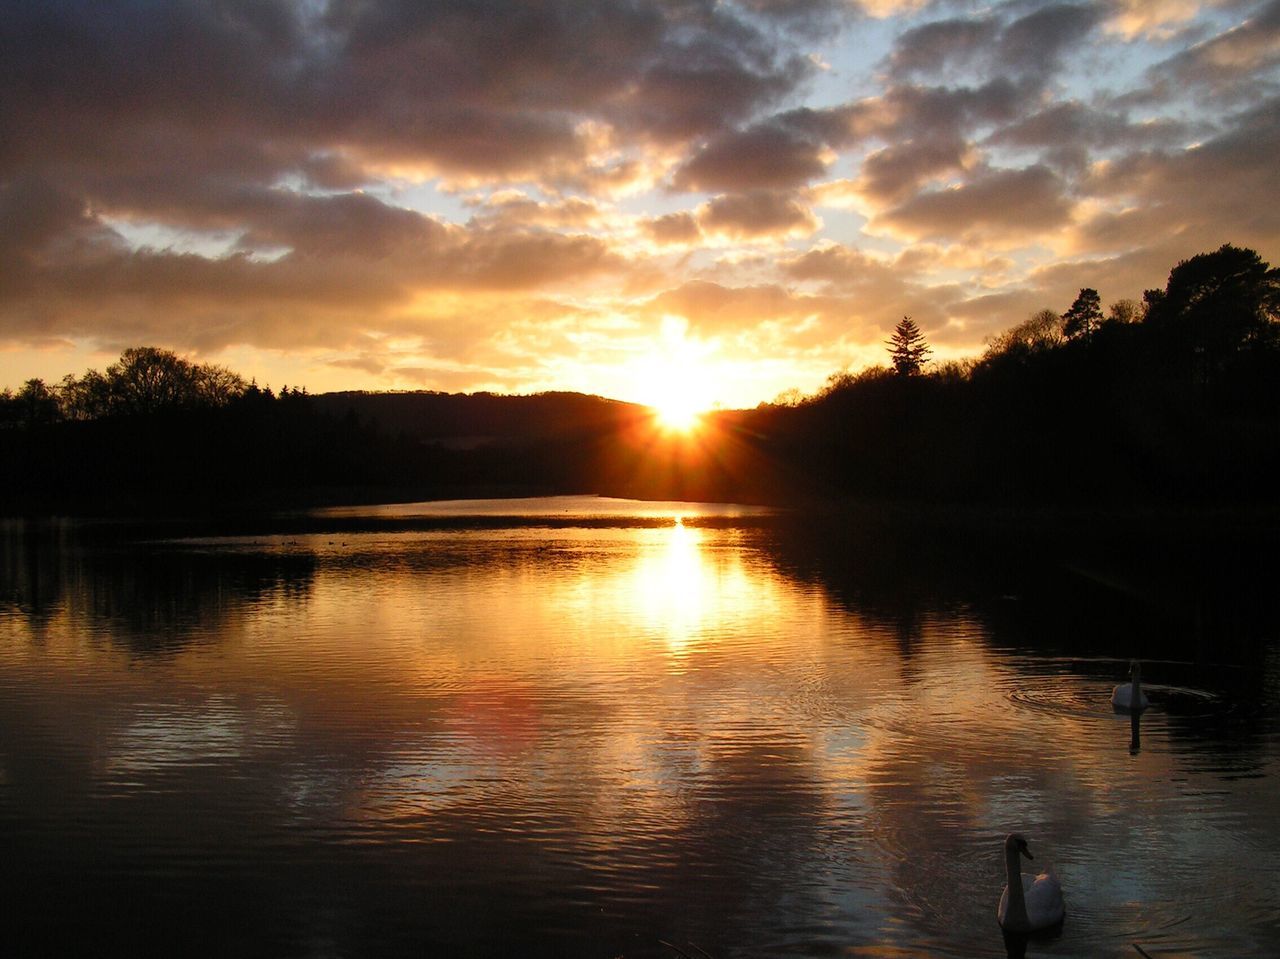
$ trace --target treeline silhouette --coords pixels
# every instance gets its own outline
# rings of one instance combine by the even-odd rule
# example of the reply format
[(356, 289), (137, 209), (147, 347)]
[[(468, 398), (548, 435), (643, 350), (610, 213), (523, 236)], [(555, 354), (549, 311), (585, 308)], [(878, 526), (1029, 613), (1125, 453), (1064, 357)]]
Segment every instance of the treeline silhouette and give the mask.
[(1280, 454), (1280, 274), (1252, 251), (1228, 245), (1177, 264), (1163, 290), (1147, 290), (1141, 304), (1121, 300), (1104, 317), (1097, 291), (1085, 288), (1062, 316), (1046, 309), (996, 339), (980, 359), (909, 377), (880, 368), (834, 378), (822, 394), (793, 408), (764, 414), (780, 460), (797, 465), (827, 488), (864, 495), (1076, 505), (1157, 501), (1212, 502), (1274, 499), (1273, 481)]
[(570, 392), (523, 396), (345, 392), (315, 396), (285, 387), (277, 394), (221, 367), (193, 363), (150, 346), (128, 350), (106, 370), (0, 392), (0, 452), (6, 465), (0, 487), (8, 513), (18, 510), (101, 511), (291, 505), (358, 500), (580, 492), (656, 498), (790, 502), (800, 499), (866, 499), (940, 503), (1007, 503), (1058, 508), (1104, 504), (1273, 502), (1280, 442), (1280, 274), (1253, 251), (1228, 245), (1177, 264), (1164, 289), (1147, 291), (1141, 302), (1121, 300), (1104, 313), (1098, 291), (1087, 288), (1061, 313), (1045, 308), (992, 341), (982, 357), (963, 363), (930, 364), (924, 334), (906, 317), (888, 343), (891, 365), (835, 375), (815, 396), (708, 415), (699, 431), (686, 436), (664, 432), (645, 407)]

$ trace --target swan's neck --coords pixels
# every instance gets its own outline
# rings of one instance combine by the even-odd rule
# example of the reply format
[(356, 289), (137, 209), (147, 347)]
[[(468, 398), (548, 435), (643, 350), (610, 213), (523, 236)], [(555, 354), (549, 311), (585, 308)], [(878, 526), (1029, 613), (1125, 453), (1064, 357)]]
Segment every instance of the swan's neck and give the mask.
[(1020, 854), (1018, 848), (1006, 848), (1006, 859), (1008, 896), (1005, 924), (1013, 929), (1026, 929), (1029, 925), (1021, 876)]
[(1135, 706), (1141, 705), (1141, 694), (1142, 696), (1140, 671), (1136, 670), (1132, 673), (1131, 682), (1131, 703)]

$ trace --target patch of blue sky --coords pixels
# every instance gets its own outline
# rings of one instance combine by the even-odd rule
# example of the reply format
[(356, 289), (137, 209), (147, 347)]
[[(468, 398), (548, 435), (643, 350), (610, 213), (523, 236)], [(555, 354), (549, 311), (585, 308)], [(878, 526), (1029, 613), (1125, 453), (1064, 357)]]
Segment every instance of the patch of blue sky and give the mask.
[(806, 93), (805, 104), (815, 109), (835, 107), (854, 101), (879, 95), (884, 92), (880, 66), (891, 50), (895, 39), (906, 26), (901, 19), (878, 19), (864, 18), (849, 28), (834, 35), (827, 41), (816, 46), (811, 53), (819, 68)]
[(321, 196), (330, 195), (336, 191), (328, 191), (318, 187), (309, 179), (301, 173), (291, 172), (277, 177), (273, 184), (274, 189), (282, 191), (314, 196)]
[(693, 193), (665, 189), (660, 187), (654, 190), (623, 197), (617, 202), (617, 209), (624, 214), (649, 218), (655, 218), (675, 213), (690, 212), (701, 203), (710, 198), (711, 194), (700, 192)]
[(818, 211), (824, 224), (818, 236), (847, 246), (857, 246), (865, 248), (876, 248), (886, 252), (897, 252), (901, 244), (879, 240), (863, 232), (868, 221), (866, 217), (854, 211), (840, 208), (822, 207)]
[(1126, 40), (1118, 35), (1101, 34), (1095, 42), (1080, 46), (1074, 53), (1063, 58), (1061, 69), (1054, 81), (1059, 99), (1073, 99), (1088, 103), (1104, 102), (1146, 86), (1145, 77), (1149, 70), (1167, 56), (1168, 50), (1142, 39)]
[(258, 262), (271, 262), (279, 259), (291, 251), (289, 247), (278, 245), (253, 245), (244, 243), (245, 232), (238, 230), (191, 230), (149, 221), (104, 217), (103, 221), (135, 252), (146, 250), (166, 253), (195, 255), (210, 259), (216, 259), (240, 254)]
[(413, 181), (405, 179), (389, 179), (369, 185), (364, 191), (387, 205), (407, 209), (451, 223), (463, 223), (470, 219), (475, 209), (466, 200), (477, 191), (457, 191), (441, 189), (441, 180), (434, 178), (422, 181)]

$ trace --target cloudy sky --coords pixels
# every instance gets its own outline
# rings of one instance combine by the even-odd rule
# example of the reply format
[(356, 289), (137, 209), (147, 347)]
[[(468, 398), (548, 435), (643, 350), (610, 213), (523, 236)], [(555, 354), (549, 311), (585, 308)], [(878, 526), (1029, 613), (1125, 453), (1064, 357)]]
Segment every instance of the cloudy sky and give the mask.
[(725, 406), (753, 405), (791, 388), (811, 392), (833, 371), (885, 361), (884, 340), (901, 315), (912, 315), (943, 359), (980, 353), (985, 339), (1045, 306), (1065, 310), (1081, 285), (1097, 287), (1105, 304), (1163, 284), (1176, 261), (1231, 241), (1280, 262), (1280, 0), (1094, 0), (1090, 2), (894, 0), (9, 0), (0, 13), (0, 386), (104, 366), (127, 345), (158, 345), (280, 385), (312, 389), (579, 390), (646, 402), (677, 380)]

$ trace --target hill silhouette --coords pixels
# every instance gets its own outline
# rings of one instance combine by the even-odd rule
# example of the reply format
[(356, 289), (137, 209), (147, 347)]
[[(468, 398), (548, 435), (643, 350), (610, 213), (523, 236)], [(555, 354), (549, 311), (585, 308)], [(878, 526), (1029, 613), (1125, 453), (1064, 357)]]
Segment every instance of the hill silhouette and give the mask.
[[(127, 350), (116, 364), (50, 385), (36, 379), (0, 395), (0, 489), (5, 511), (131, 511), (174, 508), (208, 510), (362, 500), (585, 492), (649, 498), (789, 503), (814, 500), (1013, 504), (1062, 510), (1096, 505), (1271, 505), (1280, 449), (1280, 274), (1254, 252), (1227, 245), (1176, 265), (1164, 290), (1147, 290), (1142, 304), (1122, 300), (1104, 315), (1097, 292), (1086, 287), (1062, 315), (1045, 309), (993, 340), (984, 356), (965, 364), (928, 365), (925, 337), (906, 317), (891, 348), (894, 366), (837, 374), (820, 393), (796, 402), (706, 414), (700, 428), (686, 435), (664, 430), (647, 407), (567, 391), (532, 395), (340, 392), (315, 396), (293, 389), (274, 394), (221, 367), (194, 364), (152, 346)], [(916, 361), (899, 362), (907, 348)]]

